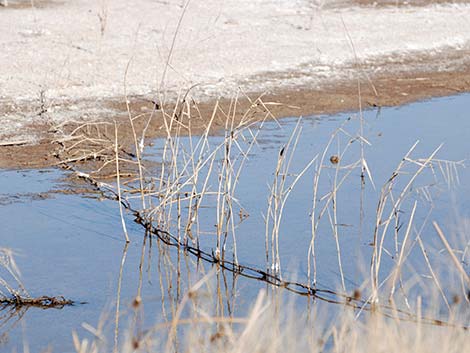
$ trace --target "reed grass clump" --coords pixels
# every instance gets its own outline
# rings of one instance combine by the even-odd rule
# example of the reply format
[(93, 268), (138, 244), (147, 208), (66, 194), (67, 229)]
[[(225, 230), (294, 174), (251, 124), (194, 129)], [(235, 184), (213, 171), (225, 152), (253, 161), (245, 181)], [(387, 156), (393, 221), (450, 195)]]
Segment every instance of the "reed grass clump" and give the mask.
[[(323, 149), (312, 153), (307, 163), (297, 170), (292, 167), (302, 129), (302, 118), (298, 121), (287, 141), (280, 146), (266, 195), (266, 211), (264, 215), (265, 267), (249, 266), (238, 261), (238, 247), (248, 246), (238, 242), (237, 230), (251, 212), (243, 207), (243, 195), (238, 194), (239, 184), (251, 181), (244, 174), (244, 167), (255, 149), (267, 119), (273, 118), (267, 103), (260, 98), (251, 102), (246, 112), (239, 112), (238, 97), (226, 109), (216, 103), (202, 130), (193, 130), (193, 117), (200, 114), (199, 107), (184, 96), (172, 109), (161, 107), (149, 113), (128, 116), (131, 146), (119, 143), (118, 132), (124, 125), (81, 125), (61, 140), (64, 154), (60, 163), (76, 171), (79, 176), (119, 203), (123, 232), (127, 241), (132, 241), (126, 230), (127, 213), (163, 246), (173, 247), (180, 257), (193, 256), (196, 262), (207, 262), (220, 274), (261, 280), (274, 294), (285, 289), (318, 301), (337, 304), (332, 321), (316, 313), (309, 313), (309, 319), (294, 306), (282, 304), (273, 296), (260, 295), (251, 312), (243, 317), (197, 310), (185, 316), (187, 306), (201, 309), (198, 292), (205, 284), (204, 280), (188, 290), (167, 321), (136, 335), (133, 325), (125, 332), (125, 340), (115, 339), (114, 351), (163, 351), (276, 352), (281, 351), (386, 352), (458, 352), (452, 342), (463, 348), (468, 342), (468, 275), (463, 265), (468, 259), (468, 235), (456, 242), (432, 218), (436, 190), (449, 189), (459, 184), (459, 169), (465, 166), (465, 161), (451, 161), (438, 158), (442, 145), (423, 156), (417, 153), (418, 140), (398, 162), (386, 181), (380, 187), (367, 158), (368, 148), (373, 148), (364, 131), (364, 120), (361, 114), (348, 118), (333, 131)], [(282, 271), (282, 239), (287, 236), (282, 226), (290, 195), (300, 180), (310, 179), (311, 207), (309, 211), (311, 234), (306, 246), (307, 274), (293, 280)], [(343, 249), (344, 230), (341, 209), (345, 207), (341, 202), (347, 185), (356, 184), (359, 235), (371, 241), (365, 254), (361, 280), (350, 286), (344, 264), (354, 256)], [(339, 284), (337, 289), (326, 288), (317, 280), (323, 265), (317, 260), (320, 243), (331, 244), (335, 252)], [(155, 118), (160, 122), (160, 138), (155, 141), (154, 151), (158, 151), (158, 162), (150, 165), (146, 159), (145, 143), (147, 128)], [(99, 343), (74, 337), (77, 352), (102, 352), (104, 348)], [(77, 171), (75, 162), (91, 159), (100, 161), (95, 170)], [(364, 215), (365, 194), (376, 199), (376, 209)], [(111, 165), (117, 178), (104, 178), (100, 173)], [(223, 121), (223, 127), (214, 137), (214, 121)], [(118, 300), (116, 315), (116, 328), (121, 317)], [(140, 118), (144, 121), (139, 130), (136, 124)], [(423, 259), (417, 268), (416, 257)], [(97, 139), (90, 131), (101, 134)], [(122, 173), (123, 166), (128, 166), (126, 173)], [(438, 240), (438, 247), (429, 240)]]

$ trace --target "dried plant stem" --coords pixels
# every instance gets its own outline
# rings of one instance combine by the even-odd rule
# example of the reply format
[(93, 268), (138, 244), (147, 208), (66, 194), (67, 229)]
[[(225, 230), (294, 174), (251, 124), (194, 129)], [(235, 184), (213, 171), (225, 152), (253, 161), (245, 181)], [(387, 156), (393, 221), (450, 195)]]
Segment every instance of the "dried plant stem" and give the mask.
[(144, 149), (145, 131), (143, 131), (142, 136), (140, 141), (138, 141), (135, 127), (134, 123), (134, 119), (131, 113), (128, 94), (127, 89), (127, 80), (129, 68), (132, 61), (133, 57), (127, 62), (124, 78), (124, 91), (126, 106), (127, 113), (132, 132), (136, 157), (138, 167), (141, 196), (142, 208), (144, 209), (146, 208), (145, 197), (144, 177), (143, 173), (142, 160), (142, 154)]
[(428, 268), (432, 278), (440, 294), (443, 299), (445, 304), (450, 311), (450, 305), (446, 296), (443, 290), (431, 265), (431, 264), (430, 260), (423, 243), (421, 236), (418, 235), (417, 240)]
[(129, 243), (130, 241), (127, 230), (126, 224), (124, 219), (124, 215), (123, 208), (121, 192), (120, 179), (119, 159), (118, 138), (118, 131), (117, 124), (115, 121), (115, 150), (116, 172), (116, 176), (118, 200), (119, 205), (120, 215), (122, 227), (125, 237), (126, 243)]
[(465, 271), (460, 261), (458, 260), (449, 244), (444, 234), (436, 221), (433, 221), (433, 225), (437, 233), (449, 254), (457, 269), (469, 287), (470, 287), (470, 278), (466, 272)]
[(118, 351), (119, 324), (120, 312), (121, 291), (122, 283), (122, 279), (124, 266), (127, 254), (128, 247), (128, 243), (127, 241), (124, 247), (122, 256), (121, 261), (119, 273), (117, 293), (116, 303), (115, 318), (114, 340), (114, 344), (113, 353), (117, 353)]
[(417, 205), (417, 201), (415, 201), (410, 217), (403, 241), (398, 259), (395, 268), (393, 272), (392, 282), (391, 286), (392, 286), (390, 294), (390, 299), (392, 298), (395, 292), (396, 282), (398, 277), (400, 273), (404, 258), (404, 254), (407, 243), (411, 230), (415, 213)]

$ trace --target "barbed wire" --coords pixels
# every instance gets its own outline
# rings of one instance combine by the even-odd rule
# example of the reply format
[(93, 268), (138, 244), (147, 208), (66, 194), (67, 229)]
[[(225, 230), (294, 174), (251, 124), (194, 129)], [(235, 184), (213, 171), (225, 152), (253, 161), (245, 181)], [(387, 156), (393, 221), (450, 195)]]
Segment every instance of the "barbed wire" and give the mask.
[(70, 164), (61, 164), (62, 168), (72, 172), (78, 177), (96, 188), (104, 198), (120, 202), (125, 209), (135, 217), (134, 222), (142, 226), (148, 233), (167, 245), (194, 256), (199, 260), (218, 266), (222, 270), (228, 271), (234, 275), (256, 280), (293, 293), (329, 303), (348, 306), (354, 309), (383, 315), (387, 317), (412, 322), (417, 322), (430, 325), (452, 327), (468, 330), (470, 327), (438, 319), (423, 316), (419, 317), (414, 313), (406, 310), (400, 309), (395, 306), (379, 303), (373, 303), (368, 299), (362, 298), (360, 293), (349, 294), (320, 287), (319, 285), (311, 286), (305, 283), (283, 279), (275, 273), (252, 266), (242, 264), (225, 258), (221, 258), (212, 251), (203, 250), (198, 246), (194, 246), (167, 231), (157, 227), (139, 210), (134, 209), (128, 200), (121, 198), (111, 185), (98, 181), (89, 174), (78, 171)]

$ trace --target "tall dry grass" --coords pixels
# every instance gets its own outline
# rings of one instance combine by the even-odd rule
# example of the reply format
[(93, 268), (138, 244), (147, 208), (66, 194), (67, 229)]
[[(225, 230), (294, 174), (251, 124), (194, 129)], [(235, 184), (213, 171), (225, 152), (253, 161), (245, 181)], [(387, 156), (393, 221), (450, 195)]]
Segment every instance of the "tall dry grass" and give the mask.
[[(211, 299), (210, 277), (214, 275), (214, 271), (192, 286), (181, 300), (172, 319), (166, 322), (158, 323), (144, 331), (138, 330), (138, 324), (132, 321), (124, 332), (122, 342), (115, 351), (124, 353), (133, 352), (220, 352), (224, 353), (247, 352), (346, 352), (350, 353), (385, 352), (427, 352), (465, 352), (470, 342), (470, 335), (467, 329), (461, 326), (462, 320), (468, 320), (468, 304), (463, 301), (454, 301), (445, 323), (434, 323), (424, 318), (435, 314), (438, 309), (432, 305), (426, 310), (419, 296), (412, 304), (414, 314), (413, 318), (388, 317), (373, 311), (358, 317), (356, 310), (347, 305), (339, 306), (325, 310), (300, 307), (291, 302), (277, 298), (262, 290), (245, 317), (215, 315), (209, 309), (215, 306)], [(74, 333), (73, 338), (77, 353), (97, 353), (110, 351), (103, 333), (90, 327), (97, 339), (82, 339)], [(132, 311), (138, 312), (143, 309), (140, 303), (133, 305)]]

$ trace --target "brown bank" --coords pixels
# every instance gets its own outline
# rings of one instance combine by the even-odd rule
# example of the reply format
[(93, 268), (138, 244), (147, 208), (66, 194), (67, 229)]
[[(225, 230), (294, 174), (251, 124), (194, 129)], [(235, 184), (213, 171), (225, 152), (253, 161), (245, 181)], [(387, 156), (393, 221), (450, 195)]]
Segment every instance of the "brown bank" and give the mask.
[[(432, 97), (451, 95), (470, 91), (470, 65), (466, 63), (453, 70), (427, 72), (423, 70), (412, 72), (405, 70), (373, 75), (362, 75), (362, 79), (334, 82), (319, 88), (300, 87), (280, 90), (265, 94), (253, 93), (238, 99), (235, 120), (239, 119), (256, 98), (260, 97), (274, 117), (279, 118), (287, 116), (305, 116), (313, 114), (326, 114), (344, 111), (357, 111), (374, 107), (394, 106)], [(0, 168), (39, 168), (57, 165), (61, 163), (59, 152), (62, 148), (56, 129), (46, 124), (40, 124), (34, 127), (43, 137), (37, 145), (27, 145), (20, 141), (0, 144)], [(124, 98), (105, 102), (108, 107), (115, 111), (115, 115), (105, 118), (110, 122), (117, 120), (120, 125), (120, 140), (123, 145), (127, 145), (127, 149), (132, 150), (132, 141), (127, 108)], [(193, 133), (200, 132), (211, 118), (216, 100), (209, 100), (197, 104), (197, 109), (193, 109)], [(130, 105), (131, 116), (150, 114), (157, 108), (150, 98), (132, 98)], [(164, 132), (157, 111), (145, 136), (149, 138), (163, 136)], [(223, 128), (225, 123), (219, 115), (212, 125), (214, 133)], [(227, 111), (233, 100), (223, 99), (218, 101), (221, 109)], [(140, 131), (145, 124), (135, 124)], [(72, 130), (77, 124), (70, 124), (67, 129)], [(260, 114), (259, 119), (263, 118), (265, 114)]]

